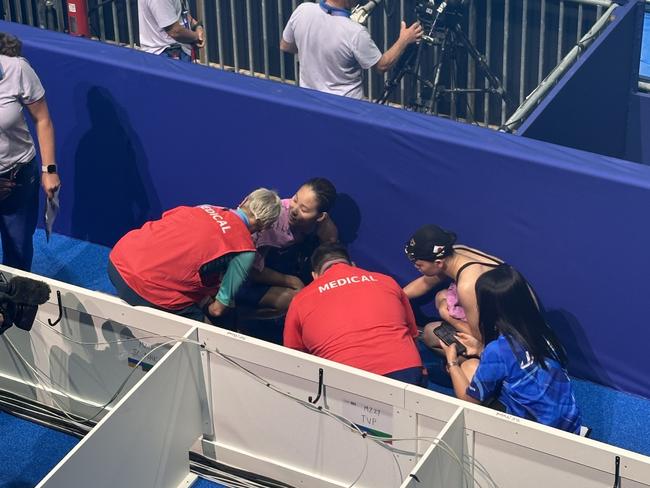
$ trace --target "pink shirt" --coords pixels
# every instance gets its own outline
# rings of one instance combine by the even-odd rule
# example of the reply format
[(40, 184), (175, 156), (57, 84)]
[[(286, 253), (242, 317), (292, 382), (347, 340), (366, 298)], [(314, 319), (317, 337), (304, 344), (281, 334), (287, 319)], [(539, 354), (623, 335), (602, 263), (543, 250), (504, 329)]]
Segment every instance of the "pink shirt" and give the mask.
[(295, 236), (292, 231), (289, 224), (289, 217), (290, 205), (292, 198), (281, 200), (281, 210), (278, 219), (271, 227), (260, 232), (253, 234), (253, 241), (257, 250), (256, 256), (253, 267), (259, 271), (264, 270), (264, 255), (260, 252), (260, 248), (264, 247), (287, 248), (295, 242)]

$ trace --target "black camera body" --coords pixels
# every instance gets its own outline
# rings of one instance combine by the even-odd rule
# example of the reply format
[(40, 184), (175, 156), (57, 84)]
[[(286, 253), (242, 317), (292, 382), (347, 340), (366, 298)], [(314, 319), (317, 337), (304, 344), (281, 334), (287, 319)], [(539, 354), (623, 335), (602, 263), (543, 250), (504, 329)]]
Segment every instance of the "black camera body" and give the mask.
[[(425, 32), (430, 30), (434, 22), (442, 27), (446, 23), (450, 22), (452, 18), (460, 16), (464, 7), (469, 0), (449, 0), (445, 2), (442, 0), (416, 0), (415, 9), (416, 18), (424, 28)], [(447, 4), (442, 8), (443, 2)], [(437, 21), (435, 20), (440, 17)]]
[(46, 283), (28, 278), (16, 276), (8, 280), (1, 271), (0, 274), (0, 314), (2, 314), (2, 322), (0, 325), (0, 335), (13, 325), (23, 330), (29, 331), (32, 327), (39, 306), (47, 301), (50, 295), (50, 287)]

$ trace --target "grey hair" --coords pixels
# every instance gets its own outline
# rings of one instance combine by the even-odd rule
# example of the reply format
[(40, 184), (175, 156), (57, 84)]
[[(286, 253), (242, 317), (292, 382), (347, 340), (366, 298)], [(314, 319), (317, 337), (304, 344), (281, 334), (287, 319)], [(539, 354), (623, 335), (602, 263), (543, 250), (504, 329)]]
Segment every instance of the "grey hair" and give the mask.
[(0, 55), (3, 55), (11, 57), (17, 57), (21, 56), (22, 46), (22, 42), (16, 37), (8, 33), (0, 32)]
[(273, 224), (278, 219), (281, 208), (281, 201), (279, 196), (276, 191), (263, 188), (258, 188), (249, 194), (240, 205), (249, 211), (252, 215), (258, 221), (262, 228), (266, 228)]

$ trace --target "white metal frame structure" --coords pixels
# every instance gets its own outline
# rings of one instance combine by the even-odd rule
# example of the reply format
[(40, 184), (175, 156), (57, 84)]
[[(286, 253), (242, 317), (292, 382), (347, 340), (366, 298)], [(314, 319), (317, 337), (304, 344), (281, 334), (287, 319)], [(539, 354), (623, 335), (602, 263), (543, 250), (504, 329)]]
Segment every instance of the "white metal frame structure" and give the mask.
[[(299, 487), (330, 488), (357, 487), (555, 487), (606, 488), (614, 486), (615, 458), (620, 457), (621, 488), (650, 487), (650, 458), (419, 388), (234, 333), (150, 309), (130, 307), (114, 297), (45, 279), (53, 289), (52, 298), (40, 310), (31, 332), (10, 328), (0, 339), (0, 388), (56, 407), (67, 413), (102, 419), (39, 484), (39, 488), (90, 486), (100, 488), (117, 486), (171, 488), (192, 484), (187, 451), (198, 450), (210, 458)], [(63, 319), (53, 327), (47, 324), (58, 317), (57, 291), (61, 292)], [(319, 370), (323, 370), (323, 394), (312, 404), (317, 395)], [(127, 383), (114, 402), (107, 404), (129, 376)], [(0, 267), (5, 274), (19, 273)]]

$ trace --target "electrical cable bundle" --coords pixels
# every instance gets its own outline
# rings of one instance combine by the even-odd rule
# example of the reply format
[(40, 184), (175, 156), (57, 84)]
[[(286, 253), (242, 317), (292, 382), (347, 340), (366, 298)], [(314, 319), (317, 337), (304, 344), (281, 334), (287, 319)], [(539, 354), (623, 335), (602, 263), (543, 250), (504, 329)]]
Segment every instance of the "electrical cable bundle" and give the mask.
[(239, 488), (293, 488), (292, 486), (274, 479), (229, 466), (194, 452), (190, 452), (189, 456), (190, 462), (190, 467), (192, 472), (199, 475), (204, 478), (223, 484), (228, 487)]
[(14, 394), (6, 391), (0, 390), (0, 410), (22, 419), (34, 422), (78, 438), (83, 438), (94, 426), (95, 422), (84, 422), (83, 418), (70, 414), (74, 418), (74, 422), (64, 417), (60, 410)]

